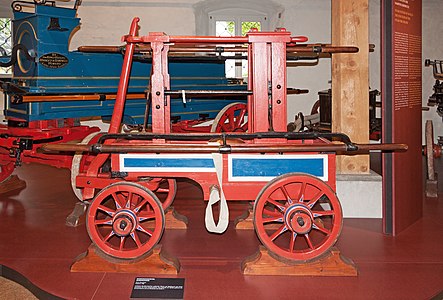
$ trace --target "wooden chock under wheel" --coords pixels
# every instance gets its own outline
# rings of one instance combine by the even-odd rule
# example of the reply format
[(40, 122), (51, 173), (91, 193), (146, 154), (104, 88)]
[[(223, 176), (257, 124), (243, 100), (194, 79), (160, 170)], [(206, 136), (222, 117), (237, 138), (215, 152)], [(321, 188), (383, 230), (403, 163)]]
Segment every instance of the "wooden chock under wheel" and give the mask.
[(71, 272), (98, 272), (121, 273), (137, 273), (160, 274), (178, 274), (180, 268), (180, 264), (178, 259), (169, 255), (163, 251), (161, 245), (156, 245), (148, 256), (142, 258), (137, 260), (126, 260), (109, 257), (105, 255), (93, 244), (91, 244), (86, 252), (78, 256), (75, 260), (70, 269)]
[(273, 275), (296, 276), (343, 276), (354, 277), (358, 275), (357, 268), (351, 260), (343, 256), (337, 248), (333, 247), (326, 253), (317, 259), (302, 263), (292, 263), (281, 260), (270, 254), (268, 250), (263, 246), (260, 246), (258, 251), (253, 255), (246, 258), (242, 263), (241, 268), (243, 275)]

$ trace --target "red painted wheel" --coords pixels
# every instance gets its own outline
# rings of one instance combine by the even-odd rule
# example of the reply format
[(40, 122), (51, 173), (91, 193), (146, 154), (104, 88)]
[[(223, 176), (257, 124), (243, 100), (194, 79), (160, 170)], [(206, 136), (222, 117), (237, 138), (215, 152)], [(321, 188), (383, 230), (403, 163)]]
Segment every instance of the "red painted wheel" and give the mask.
[(15, 166), (14, 162), (8, 162), (4, 164), (1, 164), (0, 167), (0, 183), (4, 182), (5, 181), (10, 177), (13, 172), (15, 168)]
[(307, 174), (289, 173), (278, 177), (269, 182), (262, 190), (255, 201), (254, 210), (254, 224), (257, 235), (263, 244), (270, 252), (278, 257), (295, 262), (302, 262), (318, 258), (329, 250), (335, 243), (341, 231), (342, 225), (342, 209), (334, 191), (323, 181), (313, 176)]
[(248, 128), (247, 117), (247, 105), (243, 103), (231, 103), (223, 108), (217, 115), (211, 127), (211, 132), (246, 132)]
[(161, 203), (163, 210), (166, 210), (172, 203), (175, 198), (177, 190), (177, 184), (175, 179), (153, 178), (152, 180), (146, 183), (142, 181), (137, 183), (144, 186), (153, 192), (154, 192), (157, 197)]
[(110, 256), (121, 259), (137, 259), (150, 252), (159, 241), (163, 233), (165, 225), (165, 219), (164, 212), (158, 199), (152, 191), (136, 183), (117, 183), (109, 186), (100, 191), (94, 199), (88, 210), (86, 223), (88, 232), (90, 237), (93, 242), (101, 251)]

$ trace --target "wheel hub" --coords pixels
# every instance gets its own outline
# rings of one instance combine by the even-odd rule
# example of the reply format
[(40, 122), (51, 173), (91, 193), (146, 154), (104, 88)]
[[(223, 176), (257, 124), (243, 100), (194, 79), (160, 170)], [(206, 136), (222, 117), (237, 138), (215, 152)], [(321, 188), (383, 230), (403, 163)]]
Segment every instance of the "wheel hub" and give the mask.
[(312, 213), (309, 208), (301, 204), (296, 204), (289, 207), (288, 208), (285, 213), (285, 224), (288, 229), (295, 233), (300, 234), (305, 234), (311, 231), (313, 224), (314, 219)]
[(118, 236), (127, 236), (129, 235), (135, 230), (137, 222), (135, 216), (131, 211), (127, 210), (123, 210), (121, 211), (116, 213), (116, 215), (114, 216), (112, 224), (113, 230)]

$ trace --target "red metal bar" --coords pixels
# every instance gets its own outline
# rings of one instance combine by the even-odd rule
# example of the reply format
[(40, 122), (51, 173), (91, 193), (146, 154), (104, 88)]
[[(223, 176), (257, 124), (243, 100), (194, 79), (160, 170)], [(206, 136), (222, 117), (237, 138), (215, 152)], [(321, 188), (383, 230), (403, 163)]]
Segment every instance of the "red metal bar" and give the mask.
[(271, 47), (272, 55), (271, 54), (272, 66), (272, 97), (271, 101), (272, 109), (272, 126), (274, 131), (282, 132), (286, 131), (287, 125), (287, 91), (286, 68), (286, 43), (273, 43)]
[[(150, 87), (152, 98), (152, 131), (157, 133), (166, 133), (169, 127), (169, 121), (166, 125), (165, 114), (165, 97), (164, 93), (165, 87), (165, 81), (163, 68), (164, 66), (163, 58), (164, 58), (163, 50), (164, 46), (164, 42), (160, 41), (155, 41), (151, 43), (152, 51), (152, 67), (150, 83)], [(158, 33), (150, 33), (153, 35)]]
[[(168, 56), (169, 46), (165, 44), (162, 53), (162, 68), (164, 83), (164, 89), (169, 90), (170, 90), (170, 76), (168, 70)], [(165, 100), (164, 115), (165, 133), (170, 133), (171, 131), (170, 110), (170, 95), (165, 95), (164, 102)]]
[[(111, 133), (115, 133), (119, 132), (121, 124), (126, 96), (129, 82), (130, 72), (131, 72), (133, 53), (134, 55), (135, 44), (129, 43), (126, 46), (126, 50), (122, 68), (116, 99), (114, 106), (113, 115), (108, 132)], [(138, 28), (139, 18), (134, 18), (131, 25), (129, 33), (130, 36), (136, 36), (138, 33)]]
[[(123, 40), (129, 43), (151, 43), (157, 41), (186, 44), (192, 43), (213, 44), (246, 44), (250, 42), (269, 42), (280, 41), (279, 32), (273, 32), (270, 36), (266, 37), (263, 35), (252, 35), (252, 40), (249, 34), (244, 37), (240, 37), (236, 36), (232, 37), (201, 36), (166, 36), (162, 39), (152, 36), (154, 35), (142, 36), (143, 37), (129, 35), (124, 37)], [(309, 38), (302, 36), (295, 37), (289, 37), (286, 39), (286, 43), (295, 43), (306, 42)]]
[[(130, 74), (132, 66), (132, 59), (134, 54), (135, 44), (127, 42), (126, 48), (118, 89), (113, 112), (108, 133), (118, 133), (120, 129), (125, 103), (126, 96), (129, 83)], [(109, 154), (98, 154), (91, 163), (86, 173), (89, 177), (96, 177), (98, 174), (100, 169), (109, 157)], [(137, 17), (133, 19), (128, 35), (121, 39), (125, 40), (132, 36), (136, 36), (138, 33), (138, 24), (140, 19)], [(93, 198), (95, 193), (95, 188), (93, 187), (83, 189), (83, 196), (84, 200)], [(112, 140), (109, 140), (104, 143), (112, 143)]]
[(269, 57), (267, 49), (267, 43), (261, 42), (253, 42), (251, 47), (252, 51), (252, 59), (250, 60), (252, 64), (252, 74), (248, 74), (250, 79), (252, 75), (252, 89), (253, 93), (252, 98), (252, 111), (250, 111), (249, 115), (253, 114), (254, 117), (251, 132), (265, 132), (269, 131), (268, 105), (269, 105), (268, 98), (268, 61)]

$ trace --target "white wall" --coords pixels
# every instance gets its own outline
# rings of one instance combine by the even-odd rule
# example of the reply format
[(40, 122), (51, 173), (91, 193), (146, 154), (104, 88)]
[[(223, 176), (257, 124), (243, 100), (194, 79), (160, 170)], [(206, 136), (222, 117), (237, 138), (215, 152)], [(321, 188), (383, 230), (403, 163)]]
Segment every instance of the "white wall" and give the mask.
[[(281, 3), (285, 9), (283, 16), (282, 25), (294, 35), (303, 35), (309, 38), (309, 43), (331, 43), (331, 1), (317, 0), (287, 1), (282, 0)], [(317, 65), (288, 67), (288, 86), (296, 88), (309, 89), (309, 94), (297, 95), (292, 95), (288, 97), (288, 119), (290, 122), (299, 111), (306, 115), (309, 114), (313, 105), (318, 98), (318, 92), (330, 88), (329, 82), (331, 77), (331, 62), (329, 58), (321, 59)]]
[(121, 36), (127, 34), (131, 22), (134, 17), (140, 17), (140, 34), (145, 36), (149, 32), (165, 32), (171, 35), (195, 35), (195, 22), (192, 5), (197, 1), (189, 0), (178, 1), (180, 0), (164, 2), (148, 0), (146, 1), (131, 1), (127, 0), (113, 1), (104, 1), (84, 0), (78, 11), (78, 15), (81, 19), (81, 29), (73, 37), (71, 44), (71, 50), (81, 45), (119, 45)]

